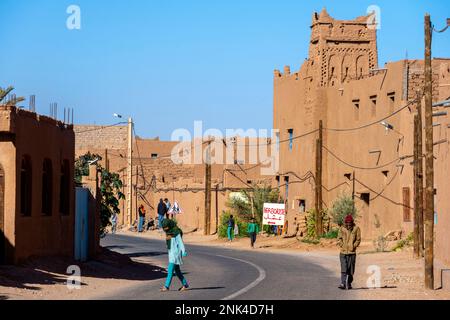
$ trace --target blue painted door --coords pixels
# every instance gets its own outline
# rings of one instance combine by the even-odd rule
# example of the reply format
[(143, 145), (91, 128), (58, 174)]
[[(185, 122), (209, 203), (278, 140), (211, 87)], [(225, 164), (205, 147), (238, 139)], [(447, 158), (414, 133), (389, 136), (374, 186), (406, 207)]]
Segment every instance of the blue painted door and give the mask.
[(80, 261), (86, 261), (88, 257), (88, 230), (89, 196), (89, 189), (77, 187), (76, 190), (75, 230), (75, 260)]

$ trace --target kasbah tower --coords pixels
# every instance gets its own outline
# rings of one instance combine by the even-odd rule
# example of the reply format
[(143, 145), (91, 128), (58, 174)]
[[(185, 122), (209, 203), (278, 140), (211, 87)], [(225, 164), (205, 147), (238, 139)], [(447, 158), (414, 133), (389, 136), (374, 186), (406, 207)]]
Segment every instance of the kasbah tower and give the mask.
[[(355, 173), (355, 197), (358, 214), (357, 222), (360, 226), (364, 239), (373, 239), (390, 231), (401, 231), (404, 237), (412, 231), (414, 215), (414, 195), (412, 158), (413, 152), (413, 118), (417, 111), (417, 90), (423, 91), (423, 60), (404, 60), (387, 64), (381, 68), (378, 66), (377, 35), (374, 16), (362, 16), (350, 21), (334, 20), (324, 8), (320, 13), (313, 13), (308, 56), (298, 72), (291, 72), (287, 65), (283, 72), (274, 70), (274, 128), (279, 130), (279, 140), (288, 142), (279, 144), (280, 164), (277, 180), (281, 194), (285, 197), (288, 213), (289, 233), (294, 226), (294, 219), (304, 219), (303, 207), (307, 210), (315, 208), (315, 188), (316, 140), (319, 136), (318, 132), (302, 136), (319, 128), (319, 120), (323, 121), (323, 179), (323, 209), (330, 209), (335, 199), (342, 194), (352, 195), (353, 185), (353, 173)], [(450, 225), (449, 202), (444, 196), (450, 189), (446, 173), (449, 168), (448, 143), (435, 146), (436, 211), (442, 213), (440, 217), (443, 225)], [(450, 82), (450, 59), (435, 58), (433, 62), (433, 101), (448, 99), (450, 95), (450, 87), (442, 85)], [(449, 116), (439, 118), (440, 126), (435, 128), (435, 141), (446, 138), (448, 131)], [(390, 131), (380, 123), (384, 120), (395, 129)], [(438, 224), (436, 232), (438, 239), (441, 231)]]

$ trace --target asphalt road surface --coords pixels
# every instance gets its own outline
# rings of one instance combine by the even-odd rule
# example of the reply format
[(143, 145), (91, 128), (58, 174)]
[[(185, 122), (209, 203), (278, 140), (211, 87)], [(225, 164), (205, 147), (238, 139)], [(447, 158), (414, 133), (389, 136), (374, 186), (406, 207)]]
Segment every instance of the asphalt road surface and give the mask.
[[(331, 257), (319, 254), (299, 253), (288, 254), (282, 253), (271, 253), (260, 250), (248, 251), (227, 249), (226, 245), (219, 247), (192, 245), (187, 244), (188, 257), (184, 259), (184, 263), (181, 268), (189, 282), (191, 290), (183, 292), (176, 291), (181, 285), (178, 278), (174, 276), (170, 292), (160, 292), (159, 289), (163, 286), (164, 278), (154, 280), (144, 281), (134, 286), (118, 292), (112, 292), (111, 296), (99, 297), (102, 299), (167, 300), (224, 300), (265, 300), (269, 299), (280, 300), (339, 299), (351, 299), (354, 293), (349, 291), (342, 291), (337, 288), (339, 281), (339, 274), (333, 269), (338, 263), (338, 257)], [(102, 240), (102, 246), (137, 259), (166, 268), (168, 259), (166, 246), (164, 241), (130, 236), (116, 235), (109, 235)]]

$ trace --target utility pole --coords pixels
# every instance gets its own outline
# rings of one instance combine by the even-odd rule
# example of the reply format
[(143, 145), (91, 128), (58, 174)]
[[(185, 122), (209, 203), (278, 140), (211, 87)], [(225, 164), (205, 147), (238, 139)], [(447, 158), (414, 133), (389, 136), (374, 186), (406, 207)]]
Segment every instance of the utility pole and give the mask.
[(352, 180), (352, 203), (353, 201), (352, 210), (353, 211), (352, 213), (354, 217), (356, 213), (355, 198), (355, 182), (356, 178), (355, 175), (355, 171), (353, 171)]
[(211, 141), (209, 140), (206, 148), (205, 171), (205, 205), (204, 228), (204, 235), (209, 235), (210, 233), (210, 226), (211, 204), (211, 158), (210, 147)]
[(109, 164), (108, 153), (108, 149), (105, 149), (105, 163), (104, 161), (106, 171), (110, 172), (109, 171)]
[(219, 215), (218, 202), (218, 198), (219, 184), (216, 184), (215, 189), (215, 214), (216, 230), (216, 234), (218, 234), (219, 220)]
[(132, 224), (132, 130), (133, 122), (131, 116), (128, 120), (128, 134), (127, 138), (128, 140), (127, 163), (127, 194), (126, 198), (127, 204), (127, 220), (129, 228)]
[(424, 257), (424, 231), (423, 202), (423, 158), (422, 113), (422, 97), (419, 90), (416, 97), (417, 101), (417, 114), (414, 118), (414, 186), (415, 190), (414, 203), (414, 214), (415, 218), (414, 223), (414, 253), (416, 258)]
[(432, 101), (432, 74), (431, 51), (432, 35), (430, 14), (425, 14), (425, 66), (424, 70), (425, 76), (425, 86), (424, 90), (425, 98), (425, 162), (426, 179), (425, 200), (425, 252), (425, 287), (428, 289), (434, 290), (434, 168), (433, 145)]
[(315, 207), (316, 211), (316, 217), (315, 221), (316, 225), (316, 237), (320, 238), (323, 234), (322, 208), (322, 163), (323, 157), (322, 153), (323, 139), (323, 124), (321, 119), (319, 122), (319, 137), (316, 141), (316, 187), (315, 191), (316, 195), (316, 203)]
[(138, 217), (138, 185), (139, 177), (138, 179), (139, 170), (139, 166), (136, 165), (136, 174), (135, 191), (135, 218), (137, 221)]
[(413, 168), (414, 182), (414, 226), (413, 230), (414, 230), (413, 236), (414, 244), (414, 255), (416, 258), (420, 258), (420, 243), (419, 238), (420, 234), (419, 227), (419, 185), (418, 168), (418, 164), (421, 159), (419, 154), (421, 153), (418, 147), (418, 133), (419, 129), (418, 124), (418, 117), (417, 113), (414, 117), (414, 164)]

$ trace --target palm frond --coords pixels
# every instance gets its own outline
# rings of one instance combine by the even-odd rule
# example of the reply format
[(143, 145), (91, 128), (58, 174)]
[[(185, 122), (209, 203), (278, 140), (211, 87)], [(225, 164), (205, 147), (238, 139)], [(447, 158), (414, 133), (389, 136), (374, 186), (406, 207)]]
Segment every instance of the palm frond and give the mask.
[(10, 92), (14, 90), (15, 89), (11, 86), (10, 86), (6, 89), (0, 88), (0, 102), (3, 101), (3, 100)]
[(18, 103), (23, 101), (26, 99), (23, 97), (16, 97), (14, 98), (9, 100), (4, 104), (7, 106), (16, 106), (17, 104)]

